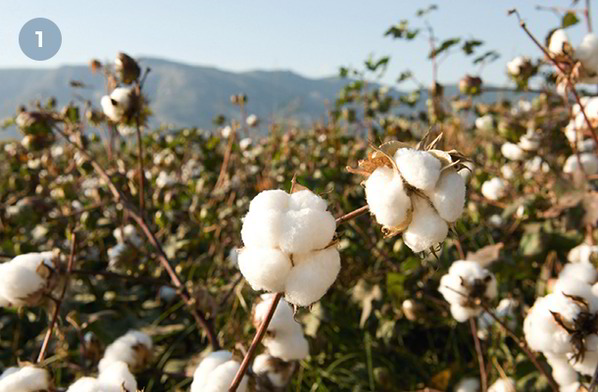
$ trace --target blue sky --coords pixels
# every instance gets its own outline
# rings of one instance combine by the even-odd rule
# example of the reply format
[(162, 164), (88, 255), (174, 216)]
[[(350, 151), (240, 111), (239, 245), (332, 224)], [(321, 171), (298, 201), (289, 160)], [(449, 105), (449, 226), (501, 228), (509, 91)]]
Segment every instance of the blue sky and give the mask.
[[(507, 17), (506, 9), (517, 7), (531, 28), (542, 40), (547, 31), (559, 24), (559, 19), (551, 12), (535, 10), (537, 4), (568, 7), (571, 0), (440, 0), (435, 2), (410, 0), (359, 1), (307, 0), (300, 1), (232, 0), (207, 1), (107, 0), (94, 1), (68, 0), (1, 0), (0, 8), (0, 68), (27, 67), (53, 67), (65, 64), (82, 64), (91, 58), (110, 59), (120, 50), (135, 56), (155, 56), (193, 64), (215, 66), (226, 70), (241, 71), (260, 69), (288, 69), (309, 77), (322, 77), (336, 74), (340, 65), (360, 66), (370, 53), (375, 56), (390, 55), (392, 59), (385, 82), (393, 82), (402, 70), (410, 67), (422, 82), (431, 81), (431, 65), (425, 60), (429, 47), (423, 38), (407, 43), (383, 37), (384, 30), (403, 18), (422, 24), (414, 15), (416, 10), (434, 3), (440, 6), (429, 18), (439, 37), (474, 37), (484, 40), (486, 49), (494, 49), (501, 53), (501, 59), (485, 68), (482, 75), (485, 81), (500, 84), (506, 83), (504, 63), (517, 54), (540, 55), (538, 51), (520, 29), (514, 17)], [(34, 17), (48, 17), (60, 27), (63, 37), (62, 48), (53, 59), (40, 63), (28, 59), (18, 48), (18, 33), (23, 24)], [(461, 55), (453, 55), (442, 63), (439, 73), (440, 82), (454, 82), (467, 72), (476, 73), (477, 69)], [(587, 30), (584, 23), (569, 29), (573, 43), (579, 42)], [(598, 29), (598, 18), (593, 17), (594, 24)]]

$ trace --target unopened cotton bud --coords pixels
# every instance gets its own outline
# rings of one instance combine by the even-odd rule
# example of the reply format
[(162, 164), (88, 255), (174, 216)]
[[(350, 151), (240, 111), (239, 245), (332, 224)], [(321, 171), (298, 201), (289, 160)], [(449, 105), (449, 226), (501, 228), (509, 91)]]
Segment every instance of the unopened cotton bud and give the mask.
[(430, 190), (434, 188), (440, 176), (441, 162), (434, 156), (428, 152), (424, 151), (420, 151), (408, 148), (400, 148), (395, 154), (394, 158), (399, 169), (404, 179), (413, 187), (423, 190)]
[(405, 243), (412, 251), (416, 253), (424, 251), (443, 241), (446, 237), (448, 233), (448, 224), (441, 218), (428, 201), (419, 197), (412, 198), (413, 206), (413, 218), (407, 229), (403, 234), (403, 239)]
[(401, 225), (406, 219), (411, 208), (411, 200), (405, 191), (402, 178), (388, 167), (378, 167), (365, 182), (365, 187), (366, 199), (370, 209), (379, 224), (392, 227)]

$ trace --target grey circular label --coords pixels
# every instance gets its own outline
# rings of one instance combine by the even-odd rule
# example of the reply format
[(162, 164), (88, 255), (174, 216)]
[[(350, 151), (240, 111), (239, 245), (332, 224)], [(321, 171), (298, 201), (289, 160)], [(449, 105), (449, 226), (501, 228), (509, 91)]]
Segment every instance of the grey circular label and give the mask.
[(57, 25), (49, 19), (43, 18), (35, 18), (27, 22), (22, 28), (19, 35), (19, 44), (24, 54), (31, 59), (38, 61), (42, 61), (50, 59), (57, 53), (61, 46), (62, 40), (62, 35)]

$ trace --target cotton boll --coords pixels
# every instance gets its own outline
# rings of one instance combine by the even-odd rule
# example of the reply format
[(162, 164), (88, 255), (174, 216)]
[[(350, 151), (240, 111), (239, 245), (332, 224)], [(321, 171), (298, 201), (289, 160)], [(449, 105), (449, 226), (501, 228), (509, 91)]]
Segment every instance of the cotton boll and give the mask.
[(412, 201), (414, 209), (413, 214), (413, 218), (407, 229), (403, 234), (403, 239), (405, 243), (412, 251), (416, 253), (424, 251), (441, 242), (445, 239), (448, 233), (448, 225), (436, 212), (429, 204), (428, 201), (416, 196)]
[(559, 391), (560, 392), (576, 392), (585, 391), (585, 390), (580, 382), (577, 382), (567, 385), (560, 386)]
[(562, 391), (564, 387), (578, 382), (578, 375), (571, 365), (569, 361), (565, 355), (560, 355), (548, 353), (544, 353), (545, 356), (548, 362), (552, 369), (552, 375), (555, 380), (559, 385)]
[(110, 96), (103, 96), (100, 102), (104, 113), (112, 122), (120, 122), (122, 119), (125, 113), (130, 107), (132, 103), (131, 95), (133, 94), (131, 88), (119, 87), (113, 90)]
[(571, 249), (568, 254), (568, 261), (572, 263), (579, 263), (583, 262), (586, 263), (590, 263), (593, 257), (598, 257), (598, 246), (594, 246), (587, 244), (583, 243)]
[(292, 265), (289, 257), (278, 249), (264, 248), (253, 248), (249, 247), (241, 250), (238, 257), (240, 271), (254, 290), (265, 290), (273, 292), (283, 292), (285, 287), (285, 282), (290, 274)]
[(116, 362), (124, 362), (133, 369), (140, 369), (146, 364), (150, 357), (153, 344), (151, 338), (146, 334), (139, 331), (132, 330), (120, 337), (107, 347), (105, 351), (104, 356), (100, 361), (98, 366), (100, 373)]
[(475, 125), (477, 129), (484, 131), (492, 131), (494, 128), (494, 120), (492, 116), (493, 115), (487, 114), (485, 116), (479, 117), (475, 120)]
[(440, 175), (441, 163), (438, 159), (428, 152), (405, 148), (400, 148), (395, 154), (394, 158), (399, 169), (404, 179), (411, 185), (416, 188), (423, 190), (429, 190), (433, 189), (437, 182)]
[[(215, 368), (209, 375), (203, 389), (197, 390), (201, 392), (227, 392), (236, 374), (240, 367), (239, 363), (233, 360), (224, 363)], [(236, 391), (241, 392), (246, 392), (247, 390), (248, 379), (245, 375)], [(192, 392), (196, 392), (193, 389)]]
[(0, 391), (13, 392), (34, 392), (48, 390), (50, 387), (50, 374), (44, 369), (31, 366), (26, 366), (5, 376), (0, 379)]
[(322, 198), (309, 190), (302, 190), (297, 192), (292, 193), (289, 198), (289, 209), (294, 210), (300, 210), (306, 208), (319, 211), (326, 211), (327, 207), (327, 202)]
[[(280, 300), (275, 310), (267, 330), (271, 332), (285, 332), (294, 331), (298, 323), (294, 320), (293, 310), (289, 304), (284, 300)], [(257, 327), (263, 322), (274, 299), (275, 294), (264, 294), (261, 296), (262, 300), (255, 307), (253, 318), (253, 324)]]
[(575, 55), (578, 60), (580, 60), (584, 68), (588, 73), (593, 74), (598, 73), (598, 35), (591, 33), (587, 33), (584, 37), (581, 43), (575, 50)]
[(501, 168), (501, 174), (505, 179), (509, 180), (515, 177), (515, 172), (511, 166), (507, 164), (508, 165), (503, 165)]
[(525, 58), (521, 56), (517, 56), (510, 61), (506, 64), (508, 74), (516, 77), (520, 75), (521, 71), (521, 69), (526, 62), (526, 58)]
[(506, 185), (503, 180), (497, 177), (495, 177), (486, 181), (482, 184), (481, 191), (482, 195), (486, 198), (493, 201), (498, 200), (506, 195)]
[(550, 294), (546, 296), (538, 298), (528, 313), (524, 321), (524, 330), (525, 338), (529, 346), (532, 350), (552, 353), (557, 354), (564, 354), (572, 351), (569, 335), (564, 329), (557, 325), (551, 312), (557, 312), (567, 320), (572, 320), (579, 312), (579, 307), (563, 300), (563, 296), (559, 294)]
[(323, 250), (294, 255), (294, 261), (295, 265), (291, 270), (286, 279), (285, 296), (288, 302), (300, 306), (308, 306), (314, 303), (320, 299), (334, 282), (340, 270), (340, 255), (336, 248), (331, 247)]
[(564, 280), (572, 278), (583, 282), (590, 285), (595, 283), (598, 277), (598, 273), (593, 265), (588, 262), (581, 262), (579, 263), (570, 263), (566, 264), (562, 270), (559, 275), (559, 280)]
[(5, 369), (1, 375), (0, 376), (0, 381), (4, 378), (19, 371), (19, 368), (17, 367), (8, 367), (10, 368)]
[(404, 223), (407, 218), (411, 205), (411, 200), (405, 191), (401, 177), (388, 167), (378, 167), (365, 182), (365, 187), (366, 199), (370, 209), (379, 224), (386, 226), (393, 227), (399, 226)]
[(441, 218), (449, 222), (455, 222), (462, 214), (464, 208), (466, 188), (464, 179), (454, 170), (448, 170), (442, 174), (434, 190), (426, 193)]
[(306, 209), (288, 211), (283, 217), (279, 245), (282, 251), (290, 254), (307, 252), (316, 249), (321, 249), (327, 246), (332, 241), (336, 228), (336, 223), (335, 219), (330, 212)]
[(504, 157), (510, 160), (518, 161), (524, 159), (525, 155), (525, 151), (520, 148), (517, 144), (506, 142), (501, 147), (501, 152)]
[(562, 55), (566, 53), (564, 51), (566, 44), (569, 44), (569, 40), (565, 30), (561, 29), (556, 29), (551, 35), (549, 39), (549, 43), (548, 48), (549, 52), (555, 55)]
[(501, 378), (496, 381), (488, 388), (488, 392), (516, 392), (516, 386), (515, 381), (511, 378)]
[(481, 309), (477, 309), (464, 307), (457, 304), (451, 304), (450, 309), (451, 314), (456, 321), (460, 322), (464, 322), (472, 318), (477, 316), (481, 313)]
[(258, 211), (250, 211), (244, 218), (241, 231), (241, 235), (244, 245), (250, 247), (258, 247), (275, 248), (279, 246), (281, 239), (281, 235), (285, 221), (285, 214), (274, 210)]
[(78, 380), (69, 387), (66, 392), (105, 392), (100, 390), (100, 386), (99, 382), (95, 378), (89, 377), (83, 377)]
[(33, 296), (40, 292), (46, 286), (46, 280), (35, 271), (30, 269), (25, 266), (18, 263), (8, 262), (0, 264), (0, 297), (4, 299), (2, 302), (8, 306), (25, 306)]
[(270, 355), (288, 362), (288, 361), (304, 359), (309, 355), (309, 344), (301, 332), (300, 333), (288, 334), (281, 334), (274, 337), (266, 339), (263, 343), (267, 348)]
[(454, 392), (479, 392), (480, 390), (480, 381), (476, 378), (465, 378), (460, 381), (454, 388)]
[(272, 385), (277, 388), (283, 388), (288, 384), (293, 373), (296, 368), (296, 363), (289, 363), (285, 362), (280, 359), (267, 354), (261, 354), (256, 356), (253, 362), (252, 367), (253, 372), (259, 376), (263, 375), (267, 376)]
[(221, 350), (212, 353), (202, 360), (198, 367), (196, 369), (193, 376), (193, 381), (191, 387), (191, 392), (202, 392), (205, 385), (206, 384), (210, 374), (219, 366), (231, 360), (232, 358), (232, 352)]
[[(291, 197), (288, 193), (282, 190), (267, 190), (259, 193), (257, 196), (253, 198), (250, 204), (249, 211), (252, 212), (258, 211), (260, 212), (271, 211), (286, 212), (289, 208), (290, 201)], [(301, 196), (294, 197), (298, 200), (302, 198)]]
[(99, 390), (103, 392), (105, 391), (116, 392), (122, 390), (122, 385), (129, 392), (137, 392), (137, 383), (134, 377), (131, 373), (127, 364), (121, 361), (117, 361), (112, 363), (104, 369), (100, 369), (100, 373), (98, 377)]
[(598, 347), (598, 335), (592, 334), (585, 339), (584, 343), (589, 349), (585, 353), (583, 360), (575, 360), (572, 353), (568, 354), (568, 358), (574, 369), (578, 372), (584, 375), (593, 375), (598, 365), (598, 351), (596, 351), (596, 347)]
[(563, 168), (563, 173), (573, 173), (581, 170), (579, 164), (580, 160), (584, 171), (588, 175), (592, 175), (598, 173), (598, 157), (593, 153), (581, 153), (578, 161), (577, 155), (572, 155), (567, 159)]
[(541, 140), (539, 136), (533, 132), (528, 132), (527, 134), (521, 137), (517, 145), (521, 149), (525, 151), (537, 151), (540, 146)]

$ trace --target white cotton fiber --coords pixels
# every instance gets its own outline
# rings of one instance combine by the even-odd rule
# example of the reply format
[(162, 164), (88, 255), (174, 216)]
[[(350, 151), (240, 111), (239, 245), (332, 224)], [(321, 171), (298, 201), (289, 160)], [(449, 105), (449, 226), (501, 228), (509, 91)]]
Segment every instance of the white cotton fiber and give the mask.
[(569, 262), (576, 263), (581, 262), (590, 263), (592, 256), (598, 256), (598, 246), (594, 246), (587, 244), (583, 243), (575, 247), (570, 250), (567, 257)]
[(257, 196), (255, 196), (250, 203), (249, 212), (258, 212), (271, 211), (286, 212), (289, 208), (290, 199), (290, 195), (286, 192), (282, 190), (268, 190), (260, 192)]
[(295, 265), (291, 270), (287, 277), (285, 289), (285, 298), (291, 303), (300, 306), (308, 306), (317, 301), (323, 296), (335, 280), (340, 270), (340, 256), (338, 251), (333, 247), (322, 250), (311, 252), (304, 254), (294, 255), (294, 261)]
[(149, 356), (153, 345), (150, 337), (143, 332), (132, 330), (117, 339), (106, 348), (104, 356), (100, 361), (98, 367), (101, 373), (115, 362), (123, 362), (129, 365), (133, 370), (142, 367), (145, 363)]
[(595, 283), (598, 277), (598, 274), (595, 267), (591, 263), (587, 262), (580, 262), (578, 263), (570, 263), (566, 264), (562, 270), (559, 275), (559, 280), (567, 279), (572, 278), (586, 283), (587, 284), (591, 284)]
[(388, 167), (378, 167), (365, 182), (365, 187), (366, 199), (370, 210), (374, 215), (378, 223), (385, 226), (393, 227), (398, 226), (405, 222), (409, 211), (411, 207), (411, 200), (405, 191), (401, 177)]
[[(236, 374), (240, 367), (239, 363), (233, 360), (230, 360), (218, 366), (210, 373), (206, 382), (201, 392), (227, 392)], [(245, 375), (236, 391), (241, 392), (246, 392), (247, 390), (248, 379)]]
[(300, 333), (288, 334), (281, 334), (272, 339), (266, 339), (263, 343), (267, 348), (270, 355), (288, 362), (288, 361), (304, 359), (309, 355), (309, 344), (301, 332)]
[(437, 158), (428, 152), (407, 148), (400, 148), (395, 154), (394, 158), (399, 169), (404, 179), (411, 185), (416, 188), (423, 190), (431, 190), (436, 184), (440, 175), (441, 163)]
[(518, 161), (525, 158), (525, 151), (516, 144), (507, 142), (501, 146), (501, 152), (504, 157), (510, 160)]
[(564, 354), (571, 351), (572, 349), (568, 334), (564, 329), (557, 325), (551, 312), (557, 312), (561, 314), (565, 320), (570, 320), (576, 316), (579, 312), (578, 306), (570, 304), (563, 300), (563, 295), (554, 293), (537, 299), (524, 320), (524, 332), (526, 340), (531, 349), (537, 351), (547, 352), (555, 354)]
[(321, 249), (330, 244), (336, 230), (336, 223), (334, 217), (327, 211), (323, 211), (308, 209), (302, 209), (297, 211), (293, 210), (288, 212), (284, 215), (280, 236), (280, 249), (286, 253), (303, 253), (317, 249)]
[(552, 370), (552, 376), (562, 389), (564, 387), (576, 383), (578, 380), (578, 375), (577, 373), (570, 364), (566, 356), (557, 354), (545, 353), (545, 356), (549, 365), (551, 366)]
[(7, 262), (0, 264), (0, 299), (0, 303), (7, 304), (14, 306), (21, 306), (26, 305), (27, 298), (43, 289), (47, 284), (46, 278), (38, 273), (38, 270), (43, 271), (43, 267), (39, 268), (43, 263), (49, 268), (55, 268), (52, 259), (54, 256), (54, 252), (44, 252), (40, 253), (31, 253), (18, 256)]
[(131, 97), (132, 90), (130, 88), (122, 87), (118, 87), (113, 90), (110, 96), (103, 96), (100, 102), (103, 112), (108, 118), (114, 122), (118, 122), (121, 121), (124, 114), (130, 107), (132, 102)]
[(238, 258), (239, 269), (254, 290), (265, 290), (273, 292), (280, 292), (284, 290), (285, 283), (290, 273), (292, 265), (289, 257), (279, 250), (271, 248), (258, 248), (248, 247), (240, 250)]
[(107, 367), (100, 371), (98, 378), (99, 390), (103, 392), (116, 392), (120, 391), (122, 386), (129, 392), (137, 392), (137, 383), (134, 376), (131, 373), (128, 366), (125, 362), (118, 361), (112, 363)]
[(509, 74), (516, 77), (520, 75), (522, 66), (527, 62), (530, 60), (522, 56), (518, 56), (509, 61), (506, 66), (508, 74)]
[(17, 367), (10, 367), (6, 369), (5, 369), (1, 375), (0, 376), (0, 381), (4, 378), (12, 374), (17, 373), (20, 369)]
[(44, 369), (31, 366), (21, 367), (18, 371), (12, 372), (0, 379), (0, 392), (34, 392), (48, 390), (50, 387), (50, 374)]
[(575, 50), (575, 57), (580, 60), (585, 70), (590, 74), (594, 74), (598, 73), (598, 36), (593, 33), (587, 33), (584, 37), (581, 43)]
[(298, 210), (307, 208), (309, 209), (321, 211), (326, 211), (327, 207), (327, 203), (324, 199), (319, 196), (308, 190), (301, 190), (290, 195), (289, 209), (294, 210)]
[(551, 35), (549, 39), (549, 43), (548, 48), (551, 53), (556, 55), (560, 55), (564, 54), (564, 45), (570, 42), (566, 33), (563, 29), (556, 29)]
[(598, 156), (592, 152), (588, 152), (579, 154), (579, 161), (577, 155), (573, 155), (569, 156), (564, 165), (563, 170), (564, 173), (573, 173), (581, 170), (579, 163), (580, 161), (584, 171), (586, 175), (592, 175), (598, 173)]
[(449, 222), (455, 222), (461, 215), (463, 211), (465, 202), (466, 188), (464, 179), (453, 169), (449, 169), (442, 174), (434, 190), (426, 192), (426, 194), (434, 206), (441, 218)]
[(414, 209), (413, 212), (413, 218), (407, 229), (403, 234), (403, 239), (405, 243), (412, 251), (416, 253), (424, 251), (441, 242), (445, 239), (448, 233), (448, 225), (436, 212), (429, 204), (429, 202), (419, 197), (414, 197), (412, 200)]
[[(289, 332), (294, 330), (298, 324), (294, 319), (293, 310), (289, 304), (283, 299), (281, 299), (278, 304), (270, 322), (267, 330), (271, 332)], [(256, 305), (253, 316), (253, 322), (256, 327), (262, 323), (266, 316), (274, 298), (275, 294), (268, 293), (261, 296), (262, 301)]]
[(89, 377), (84, 377), (79, 379), (68, 388), (66, 392), (104, 392), (99, 389), (100, 385), (96, 378)]
[(273, 357), (267, 354), (261, 354), (256, 356), (253, 362), (252, 367), (253, 372), (258, 375), (266, 375), (274, 387), (281, 388), (287, 385), (289, 378), (289, 376), (293, 373), (285, 372), (283, 368), (283, 371), (277, 369), (273, 360), (275, 360)]
[(516, 392), (516, 385), (515, 381), (511, 378), (500, 378), (494, 382), (488, 389), (488, 392)]
[(480, 381), (476, 378), (465, 378), (460, 381), (454, 388), (454, 392), (479, 392), (480, 390)]
[(480, 130), (485, 131), (492, 131), (494, 128), (494, 120), (492, 116), (493, 115), (487, 114), (486, 115), (479, 117), (475, 120), (475, 127)]
[(260, 247), (275, 248), (279, 246), (281, 239), (281, 234), (283, 229), (285, 214), (275, 210), (267, 210), (263, 211), (251, 211), (244, 217), (241, 233), (243, 242), (246, 247)]
[(199, 365), (196, 369), (193, 376), (193, 382), (191, 386), (191, 392), (202, 392), (210, 374), (215, 369), (219, 366), (231, 360), (232, 358), (232, 353), (224, 350), (220, 350), (212, 353), (203, 359)]
[(481, 309), (477, 308), (472, 308), (464, 307), (460, 305), (456, 304), (450, 304), (450, 310), (451, 314), (456, 321), (460, 322), (464, 322), (472, 318), (477, 316), (481, 313)]
[(495, 177), (486, 181), (482, 184), (481, 191), (482, 195), (486, 198), (493, 201), (498, 200), (506, 195), (506, 185), (503, 180), (497, 177)]

